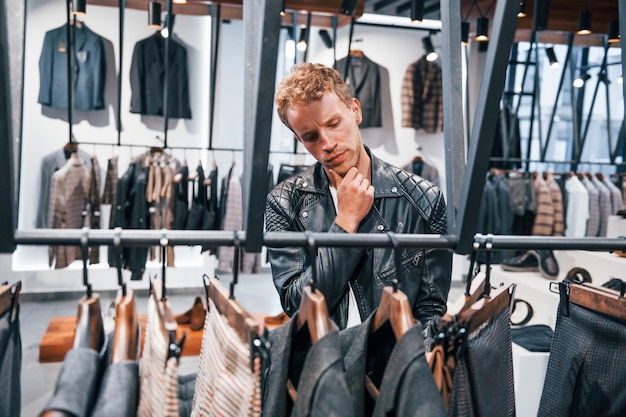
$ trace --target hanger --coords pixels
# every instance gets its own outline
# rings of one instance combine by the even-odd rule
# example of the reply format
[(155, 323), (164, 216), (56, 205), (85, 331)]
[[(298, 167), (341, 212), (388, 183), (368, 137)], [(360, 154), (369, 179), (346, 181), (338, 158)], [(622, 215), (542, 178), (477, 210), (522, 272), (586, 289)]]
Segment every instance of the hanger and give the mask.
[(300, 304), (297, 317), (296, 330), (300, 330), (305, 325), (307, 326), (312, 343), (315, 343), (327, 334), (337, 329), (336, 325), (330, 318), (324, 296), (316, 287), (317, 281), (317, 247), (310, 231), (306, 231), (308, 248), (312, 271), (312, 279), (310, 285), (303, 287), (302, 291)]
[[(353, 49), (351, 48), (349, 52), (350, 57), (362, 58), (364, 55), (363, 51), (359, 49)], [(363, 42), (363, 38), (353, 39), (352, 43), (361, 43)]]
[(11, 285), (7, 283), (3, 283), (0, 287), (0, 315), (2, 315), (10, 309), (12, 310), (10, 320), (12, 322), (17, 318), (19, 302), (19, 297), (21, 290), (22, 283), (21, 280)]
[(139, 338), (138, 334), (139, 326), (134, 294), (133, 290), (126, 287), (126, 283), (123, 282), (121, 260), (122, 255), (121, 236), (121, 228), (117, 227), (114, 232), (113, 247), (116, 265), (119, 289), (115, 298), (116, 311), (111, 358), (111, 362), (115, 363), (127, 360), (136, 361), (139, 355)]
[(384, 287), (382, 293), (380, 302), (373, 319), (370, 334), (374, 333), (382, 327), (387, 322), (391, 325), (396, 341), (400, 339), (407, 331), (415, 325), (415, 321), (408, 298), (402, 291), (398, 290), (398, 286), (402, 281), (402, 270), (400, 249), (397, 237), (393, 232), (389, 231), (387, 233), (394, 249), (396, 274), (397, 277), (392, 281), (392, 285)]
[(235, 300), (234, 291), (235, 287), (238, 282), (238, 275), (240, 267), (240, 259), (241, 255), (240, 242), (238, 235), (238, 233), (235, 229), (233, 232), (234, 236), (233, 241), (234, 252), (233, 261), (233, 275), (231, 283), (230, 282), (229, 299)]
[(558, 285), (558, 292), (561, 298), (561, 310), (565, 315), (569, 315), (568, 303), (572, 303), (599, 313), (604, 314), (619, 320), (626, 321), (626, 299), (624, 296), (624, 287), (621, 291), (617, 291), (607, 288), (601, 288), (588, 283), (579, 284), (566, 280), (556, 283), (551, 283), (550, 290), (554, 293), (553, 285)]
[(77, 322), (75, 328), (73, 343), (73, 348), (90, 348), (99, 352), (104, 342), (104, 329), (100, 304), (100, 296), (96, 293), (92, 293), (92, 288), (88, 278), (88, 270), (87, 266), (88, 256), (88, 236), (89, 228), (83, 227), (80, 242), (83, 266), (83, 283), (86, 289), (86, 294), (79, 300), (78, 305)]

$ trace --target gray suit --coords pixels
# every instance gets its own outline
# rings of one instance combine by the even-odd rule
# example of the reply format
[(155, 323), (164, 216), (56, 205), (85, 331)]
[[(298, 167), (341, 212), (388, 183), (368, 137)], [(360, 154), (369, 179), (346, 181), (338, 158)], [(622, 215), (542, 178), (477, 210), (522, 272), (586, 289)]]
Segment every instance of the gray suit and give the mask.
[(293, 343), (298, 312), (292, 319), (284, 325), (271, 331), (269, 335), (271, 344), (270, 355), (271, 363), (263, 389), (263, 415), (275, 417), (287, 416), (289, 400), (287, 394), (286, 383), (290, 374), (297, 373), (300, 369), (290, 369), (290, 362), (296, 356), (306, 355), (303, 363), (296, 366), (301, 368), (298, 381), (293, 384), (297, 386), (297, 398), (291, 409), (290, 417), (308, 416), (313, 417), (346, 417), (357, 416), (354, 411), (343, 372), (343, 367), (339, 343), (339, 335), (337, 331), (328, 334), (309, 347), (300, 343)]
[[(75, 92), (74, 108), (81, 110), (100, 110), (105, 108), (104, 99), (104, 89), (106, 70), (106, 61), (103, 41), (101, 37), (92, 31), (83, 23), (80, 28), (76, 27), (74, 41), (75, 49), (74, 82)], [(55, 108), (68, 108), (67, 63), (67, 53), (69, 49), (66, 34), (67, 24), (49, 31), (45, 35), (39, 62), (40, 76), (40, 86), (38, 103)]]
[[(390, 329), (381, 328), (381, 333), (375, 336), (369, 334), (375, 311), (368, 319), (359, 325), (340, 331), (340, 339), (345, 368), (346, 380), (359, 416), (378, 416), (382, 417), (397, 416), (413, 416), (442, 417), (446, 415), (442, 399), (424, 355), (424, 337), (422, 333), (422, 326), (417, 322), (399, 341), (395, 342), (394, 336)], [(366, 395), (364, 380), (367, 373), (378, 383), (379, 393), (378, 400), (373, 404)]]

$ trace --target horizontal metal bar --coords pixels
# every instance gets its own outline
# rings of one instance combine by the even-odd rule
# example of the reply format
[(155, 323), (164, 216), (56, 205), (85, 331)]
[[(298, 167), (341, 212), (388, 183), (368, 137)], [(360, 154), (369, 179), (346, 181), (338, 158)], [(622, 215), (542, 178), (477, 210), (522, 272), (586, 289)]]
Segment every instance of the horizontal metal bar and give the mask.
[[(122, 246), (146, 246), (164, 243), (172, 246), (209, 244), (219, 246), (235, 246), (235, 237), (241, 247), (245, 245), (246, 233), (242, 231), (195, 231), (163, 230), (142, 230), (124, 229), (119, 232), (109, 229), (34, 229), (16, 231), (15, 240), (18, 245), (80, 245), (81, 237), (86, 236), (88, 245), (113, 245), (118, 236)], [(493, 249), (536, 249), (605, 251), (626, 250), (626, 238), (587, 237), (583, 238), (539, 236), (497, 235), (484, 235), (478, 234), (473, 238), (479, 250), (485, 250), (489, 239)], [(392, 243), (385, 233), (365, 234), (281, 232), (265, 232), (263, 239), (264, 246), (272, 247), (307, 246), (309, 236), (313, 238), (316, 246), (321, 247), (391, 247)], [(457, 237), (452, 235), (414, 234), (397, 234), (400, 247), (410, 248), (455, 249), (457, 245)]]

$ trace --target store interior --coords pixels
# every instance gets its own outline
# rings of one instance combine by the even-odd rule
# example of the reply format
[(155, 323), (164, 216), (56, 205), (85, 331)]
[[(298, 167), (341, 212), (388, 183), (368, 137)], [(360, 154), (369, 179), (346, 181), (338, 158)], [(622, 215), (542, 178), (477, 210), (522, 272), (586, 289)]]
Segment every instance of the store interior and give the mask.
[[(316, 162), (275, 115), (273, 90), (294, 64), (307, 61), (332, 65), (360, 66), (366, 59), (376, 66), (380, 121), (361, 128), (362, 141), (378, 158), (426, 178), (442, 190), (448, 206), (448, 234), (434, 236), (398, 235), (403, 248), (448, 250), (453, 254), (448, 310), (457, 319), (473, 317), (463, 305), (473, 295), (506, 312), (506, 355), (501, 365), (510, 370), (512, 386), (494, 401), (508, 406), (502, 415), (545, 416), (547, 407), (575, 407), (584, 415), (625, 415), (626, 403), (620, 399), (613, 409), (587, 409), (572, 398), (553, 405), (547, 399), (556, 382), (549, 348), (568, 303), (605, 317), (618, 334), (607, 342), (589, 337), (615, 365), (626, 364), (625, 349), (610, 350), (626, 339), (626, 86), (623, 82), (626, 51), (626, 5), (607, 0), (593, 2), (474, 0), (347, 0), (255, 2), (190, 0), (150, 2), (143, 0), (31, 0), (2, 5), (0, 55), (2, 67), (0, 117), (0, 199), (0, 272), (11, 300), (19, 302), (20, 366), (11, 393), (19, 396), (21, 416), (39, 416), (57, 391), (65, 355), (76, 341), (84, 300), (98, 299), (106, 329), (112, 330), (120, 294), (134, 293), (140, 322), (148, 316), (155, 281), (174, 315), (186, 312), (199, 296), (208, 307), (209, 288), (224, 288), (220, 299), (246, 323), (248, 342), (267, 343), (263, 329), (277, 326), (265, 318), (281, 317), (282, 309), (267, 256), (268, 245), (390, 247), (395, 244), (383, 234), (345, 239), (300, 233), (285, 237), (264, 232), (265, 196), (284, 174)], [(110, 174), (118, 181), (141, 159), (156, 167), (187, 168), (184, 194), (189, 211), (198, 200), (220, 221), (168, 229), (158, 225), (125, 228), (116, 223), (116, 203), (105, 197)], [(50, 201), (53, 156), (71, 149), (97, 178), (95, 200), (85, 202), (98, 207), (78, 226), (55, 226)], [(405, 120), (407, 71), (427, 59), (441, 81), (434, 93), (439, 107), (435, 124)], [(203, 329), (189, 330), (176, 366), (179, 376), (198, 374), (205, 340)], [(63, 66), (98, 65), (99, 80), (76, 79), (78, 72), (64, 74), (65, 88), (55, 84), (50, 54), (66, 58), (65, 47), (79, 49)], [(139, 85), (147, 80), (144, 66), (164, 65), (165, 82), (159, 94), (170, 116), (164, 118), (162, 109), (146, 110), (156, 99), (141, 97)], [(170, 62), (141, 62), (141, 48), (156, 39), (176, 58)], [(523, 345), (520, 329), (541, 328), (544, 348), (534, 350)], [(476, 340), (495, 313), (487, 308), (468, 325)], [(239, 214), (227, 213), (225, 195), (240, 195)], [(474, 383), (476, 401), (495, 387)], [(513, 192), (522, 182), (532, 191), (528, 201)], [(159, 217), (158, 199), (149, 200), (153, 222)], [(263, 364), (264, 350), (248, 343), (253, 355)], [(98, 94), (87, 104), (83, 91), (89, 87)], [(579, 33), (589, 13), (591, 34)], [(549, 216), (543, 211), (542, 198), (549, 199)], [(0, 294), (0, 315), (9, 311)], [(66, 87), (68, 77), (78, 83), (75, 90)], [(98, 49), (83, 49), (96, 38)], [(613, 395), (611, 381), (601, 392)], [(127, 256), (140, 258), (131, 267)], [(52, 101), (65, 93), (65, 103)], [(572, 182), (583, 184), (573, 193)], [(179, 339), (183, 327), (172, 333)]]

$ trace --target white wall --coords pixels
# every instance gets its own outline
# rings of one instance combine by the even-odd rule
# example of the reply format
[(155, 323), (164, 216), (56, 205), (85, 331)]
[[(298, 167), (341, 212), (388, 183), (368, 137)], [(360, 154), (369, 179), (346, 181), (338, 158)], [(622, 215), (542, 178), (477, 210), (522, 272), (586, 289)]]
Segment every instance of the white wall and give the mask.
[[(422, 146), (421, 154), (439, 170), (441, 184), (445, 191), (444, 145), (442, 133), (430, 134), (401, 126), (401, 83), (407, 66), (423, 55), (421, 38), (428, 33), (423, 31), (357, 25), (353, 36), (364, 40), (357, 45), (368, 57), (384, 67), (383, 75), (383, 128), (362, 129), (364, 140), (378, 156), (391, 163), (401, 166), (409, 162), (417, 152), (415, 147)], [(69, 140), (66, 113), (43, 107), (37, 103), (39, 84), (38, 61), (45, 32), (63, 25), (65, 21), (65, 2), (61, 0), (30, 0), (27, 12), (25, 61), (23, 143), (20, 195), (19, 228), (34, 229), (39, 187), (39, 165), (44, 156), (62, 147)], [(82, 149), (97, 156), (102, 168), (110, 156), (119, 155), (120, 176), (126, 168), (130, 157), (145, 150), (141, 148), (114, 147), (118, 137), (115, 124), (117, 57), (119, 50), (117, 9), (88, 5), (88, 14), (81, 18), (89, 28), (109, 41), (110, 60), (106, 88), (106, 110), (95, 112), (75, 112), (74, 134), (77, 141), (95, 141), (106, 145), (84, 145)], [(211, 22), (209, 17), (195, 17), (178, 15), (175, 20), (174, 34), (187, 47), (192, 120), (169, 120), (168, 146), (208, 147), (209, 138), (209, 91)], [(243, 145), (243, 113), (245, 62), (243, 21), (224, 22), (221, 27), (216, 95), (213, 147), (240, 149)], [(160, 145), (154, 136), (162, 136), (163, 118), (142, 116), (129, 113), (130, 95), (129, 73), (134, 43), (154, 33), (146, 24), (147, 12), (126, 9), (122, 79), (122, 143)], [(12, 268), (24, 282), (24, 292), (77, 289), (81, 286), (80, 261), (65, 270), (50, 271), (47, 264), (47, 247), (20, 246), (12, 257)], [(176, 268), (168, 273), (177, 276), (178, 286), (192, 285), (189, 276), (196, 276), (212, 267), (212, 259), (200, 254), (199, 247), (176, 247)], [(215, 159), (221, 177), (227, 174), (232, 162), (236, 162), (235, 173), (242, 174), (243, 160), (241, 152), (180, 150), (173, 149), (172, 154), (180, 160), (187, 159), (192, 168), (199, 159), (207, 166)], [(310, 37), (309, 60), (332, 65), (332, 50), (325, 48), (315, 28)], [(280, 123), (277, 117), (273, 116), (272, 150), (292, 150), (292, 136)], [(114, 273), (103, 263), (90, 269), (97, 287), (115, 288)], [(273, 153), (270, 160), (276, 168), (282, 163), (313, 163), (310, 157)], [(342, 58), (347, 52), (348, 27), (338, 30), (337, 59)], [(281, 51), (277, 83), (288, 66)], [(148, 270), (158, 271), (159, 264), (148, 262)], [(436, 48), (440, 45), (440, 34), (433, 37)], [(103, 206), (102, 217), (108, 220), (108, 210)], [(106, 249), (102, 248), (101, 259), (106, 261)]]

